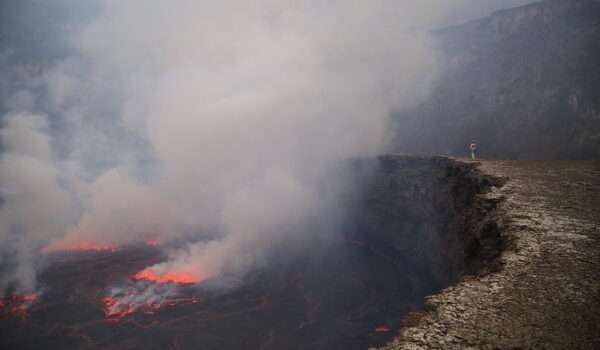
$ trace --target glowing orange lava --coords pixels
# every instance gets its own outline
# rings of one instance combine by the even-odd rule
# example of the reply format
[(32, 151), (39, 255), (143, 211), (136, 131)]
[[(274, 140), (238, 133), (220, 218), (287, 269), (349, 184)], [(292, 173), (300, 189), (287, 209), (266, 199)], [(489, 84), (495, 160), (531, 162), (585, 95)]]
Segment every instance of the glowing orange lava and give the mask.
[(377, 332), (388, 332), (391, 331), (387, 328), (381, 327), (379, 327), (374, 330)]
[(104, 311), (106, 316), (115, 319), (113, 320), (118, 320), (122, 318), (126, 315), (134, 312), (136, 310), (132, 307), (134, 303), (124, 303), (119, 301), (112, 297), (107, 297), (102, 300), (107, 305)]
[(157, 246), (161, 244), (161, 241), (159, 239), (155, 239), (153, 240), (147, 241), (146, 240), (145, 245), (153, 246)]
[(41, 252), (43, 253), (55, 251), (64, 251), (85, 250), (108, 251), (114, 252), (116, 250), (114, 247), (97, 245), (89, 242), (81, 242), (83, 243), (71, 244), (62, 245), (60, 244), (54, 244), (42, 249)]
[(137, 279), (145, 279), (157, 282), (164, 283), (168, 282), (183, 283), (195, 283), (200, 281), (202, 279), (195, 278), (192, 274), (188, 273), (177, 274), (172, 272), (161, 276), (155, 274), (148, 270), (144, 270), (133, 276)]
[(38, 295), (22, 295), (4, 296), (0, 295), (0, 299), (3, 299), (0, 303), (0, 312), (4, 311), (9, 313), (16, 317), (23, 318), (27, 317), (29, 314), (29, 310), (32, 306), (35, 301), (39, 299)]
[(173, 296), (171, 287), (165, 286), (168, 289), (154, 289), (150, 292), (145, 290), (137, 290), (123, 291), (116, 295), (103, 298), (102, 301), (105, 304), (104, 309), (104, 313), (108, 321), (114, 322), (121, 321), (125, 316), (139, 311), (147, 315), (154, 315), (165, 305), (172, 307), (176, 306), (181, 303), (190, 303), (194, 304), (199, 302), (195, 296), (188, 298), (167, 298)]

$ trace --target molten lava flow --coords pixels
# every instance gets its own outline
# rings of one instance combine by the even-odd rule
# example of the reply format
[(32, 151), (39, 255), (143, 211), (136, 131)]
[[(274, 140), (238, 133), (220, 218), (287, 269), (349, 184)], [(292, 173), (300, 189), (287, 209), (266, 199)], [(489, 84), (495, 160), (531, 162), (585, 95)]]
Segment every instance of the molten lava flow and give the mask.
[(114, 252), (116, 250), (114, 247), (97, 245), (89, 242), (80, 242), (82, 243), (70, 244), (52, 244), (47, 247), (42, 249), (40, 252), (44, 253), (48, 252), (57, 251), (64, 251), (85, 250), (108, 251)]
[(14, 295), (10, 296), (1, 296), (2, 301), (0, 303), (0, 311), (5, 312), (15, 317), (21, 318), (25, 318), (29, 315), (28, 311), (34, 303), (39, 299), (38, 295)]
[(137, 273), (134, 277), (137, 279), (145, 279), (156, 282), (163, 283), (169, 282), (182, 283), (196, 283), (202, 280), (194, 277), (191, 273), (184, 273), (178, 274), (171, 272), (161, 276), (155, 274), (147, 269)]
[(134, 303), (130, 302), (123, 302), (118, 300), (113, 297), (107, 297), (102, 300), (106, 306), (104, 310), (105, 316), (113, 319), (114, 320), (119, 320), (126, 315), (135, 312), (135, 307)]
[(194, 304), (199, 302), (195, 296), (188, 298), (180, 298), (178, 292), (180, 288), (176, 285), (163, 283), (155, 284), (150, 284), (141, 282), (124, 288), (114, 288), (109, 295), (101, 300), (104, 304), (104, 315), (111, 321), (120, 321), (124, 316), (139, 311), (149, 315), (153, 315), (164, 306), (174, 307), (180, 304)]
[(154, 315), (159, 309), (165, 305), (172, 307), (180, 303), (197, 303), (198, 301), (195, 296), (188, 298), (181, 298), (179, 292), (183, 288), (201, 280), (190, 273), (174, 273), (172, 272), (162, 275), (155, 274), (151, 269), (146, 269), (137, 273), (134, 277), (137, 281), (125, 287), (113, 288), (109, 295), (101, 300), (105, 305), (104, 310), (105, 316), (112, 321), (118, 321), (127, 315), (139, 311), (149, 315)]
[(390, 329), (383, 327), (376, 327), (373, 332), (371, 332), (366, 335), (367, 337), (371, 337), (375, 335), (378, 332), (389, 332), (390, 330)]
[(262, 350), (264, 350), (268, 348), (272, 343), (274, 339), (274, 331), (275, 330), (271, 329), (268, 334), (268, 337), (265, 343), (261, 345), (259, 349)]
[(153, 246), (157, 246), (161, 244), (161, 241), (159, 239), (155, 239), (153, 240), (147, 241), (146, 240), (145, 245)]

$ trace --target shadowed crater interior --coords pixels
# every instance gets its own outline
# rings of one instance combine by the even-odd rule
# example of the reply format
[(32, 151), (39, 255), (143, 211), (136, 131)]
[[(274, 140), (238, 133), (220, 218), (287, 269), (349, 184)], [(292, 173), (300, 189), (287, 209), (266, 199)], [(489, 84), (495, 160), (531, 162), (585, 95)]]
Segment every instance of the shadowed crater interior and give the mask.
[(340, 232), (322, 244), (312, 235), (301, 255), (274, 255), (265, 267), (254, 271), (241, 278), (230, 276), (208, 280), (198, 284), (162, 283), (135, 280), (133, 276), (148, 266), (166, 259), (160, 248), (155, 246), (124, 247), (115, 251), (80, 251), (48, 254), (49, 264), (39, 277), (43, 292), (37, 297), (6, 295), (0, 305), (1, 333), (0, 347), (4, 349), (91, 349), (95, 348), (118, 349), (292, 349), (361, 349), (382, 344), (397, 332), (406, 313), (421, 309), (424, 297), (454, 283), (461, 274), (473, 273), (489, 267), (502, 246), (496, 228), (485, 220), (486, 207), (478, 195), (494, 182), (477, 175), (472, 167), (439, 157), (383, 156), (355, 161), (354, 167), (359, 195)]

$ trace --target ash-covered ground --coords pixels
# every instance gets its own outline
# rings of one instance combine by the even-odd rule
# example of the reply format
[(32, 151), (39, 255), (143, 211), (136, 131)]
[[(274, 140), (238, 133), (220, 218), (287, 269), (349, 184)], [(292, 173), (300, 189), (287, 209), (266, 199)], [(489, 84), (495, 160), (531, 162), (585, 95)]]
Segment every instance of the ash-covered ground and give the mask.
[(397, 350), (532, 349), (600, 349), (600, 197), (600, 161), (548, 160), (456, 159), (457, 163), (475, 165), (482, 175), (504, 178), (504, 185), (492, 188), (483, 198), (500, 203), (491, 210), (483, 208), (489, 221), (494, 223), (502, 237), (510, 242), (499, 257), (498, 269), (487, 274), (467, 276), (458, 284), (426, 299), (425, 312), (411, 313), (403, 322), (404, 327), (396, 339), (382, 349)]

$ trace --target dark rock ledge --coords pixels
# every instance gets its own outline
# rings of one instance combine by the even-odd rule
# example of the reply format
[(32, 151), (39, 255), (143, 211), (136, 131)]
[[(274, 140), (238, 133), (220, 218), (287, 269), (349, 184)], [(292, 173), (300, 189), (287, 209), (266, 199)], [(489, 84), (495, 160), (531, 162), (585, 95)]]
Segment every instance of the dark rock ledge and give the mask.
[[(465, 258), (466, 273), (457, 284), (426, 298), (424, 311), (408, 313), (398, 336), (383, 349), (600, 349), (600, 161), (483, 160), (451, 159), (447, 160), (455, 164), (457, 169), (471, 169), (490, 186), (484, 194), (477, 195), (465, 213), (462, 234), (472, 237), (461, 237), (465, 245)], [(494, 252), (493, 244), (504, 248), (497, 258), (485, 252)]]

